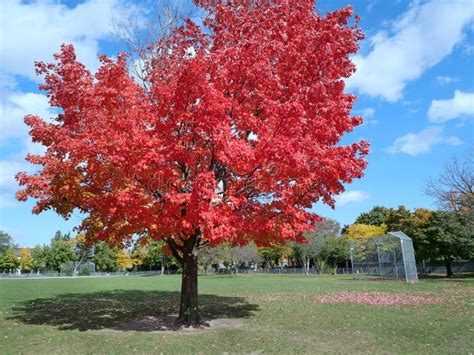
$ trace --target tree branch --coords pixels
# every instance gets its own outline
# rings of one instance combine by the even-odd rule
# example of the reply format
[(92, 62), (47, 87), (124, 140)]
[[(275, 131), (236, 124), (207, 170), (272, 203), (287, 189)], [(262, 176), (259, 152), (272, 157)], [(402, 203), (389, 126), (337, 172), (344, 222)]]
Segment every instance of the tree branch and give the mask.
[(184, 258), (179, 253), (180, 250), (182, 254), (183, 252), (176, 243), (173, 239), (169, 238), (165, 238), (165, 240), (171, 251), (173, 255), (180, 264), (183, 265), (184, 263)]

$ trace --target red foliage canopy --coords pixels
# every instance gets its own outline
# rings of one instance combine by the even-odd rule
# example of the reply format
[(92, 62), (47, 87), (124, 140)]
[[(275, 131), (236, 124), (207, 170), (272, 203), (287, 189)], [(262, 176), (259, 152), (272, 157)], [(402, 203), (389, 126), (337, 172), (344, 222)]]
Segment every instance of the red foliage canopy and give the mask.
[(321, 200), (330, 205), (334, 204), (333, 196), (345, 190), (342, 185), (362, 176), (369, 145), (364, 141), (346, 146), (339, 145), (340, 137), (362, 122), (362, 117), (351, 117), (350, 113), (355, 97), (344, 93), (344, 79), (356, 70), (348, 56), (357, 51), (362, 34), (357, 26), (348, 24), (353, 12), (349, 7), (322, 16), (314, 12), (314, 1), (257, 0), (196, 0), (197, 4), (209, 12), (204, 24), (211, 30), (205, 31), (189, 20), (169, 38), (158, 43), (150, 51), (154, 56), (146, 89), (134, 81), (127, 71), (125, 54), (119, 55), (116, 61), (101, 56), (102, 64), (95, 76), (78, 62), (72, 45), (63, 45), (54, 64), (37, 63), (37, 73), (45, 76), (45, 83), (40, 88), (46, 91), (51, 105), (63, 109), (51, 124), (35, 116), (27, 116), (25, 120), (33, 140), (48, 148), (44, 155), (28, 155), (27, 160), (42, 166), (38, 173), (31, 175), (20, 173), (16, 177), (24, 189), (17, 194), (18, 199), (37, 198), (34, 214), (51, 208), (67, 219), (75, 208), (87, 214), (81, 226), (90, 241), (106, 240), (112, 243), (121, 243), (136, 235), (159, 239), (185, 240), (194, 234), (213, 245), (225, 241), (242, 245), (251, 239), (261, 245), (290, 239), (302, 240), (302, 232), (309, 230), (319, 217), (309, 211), (313, 203)]

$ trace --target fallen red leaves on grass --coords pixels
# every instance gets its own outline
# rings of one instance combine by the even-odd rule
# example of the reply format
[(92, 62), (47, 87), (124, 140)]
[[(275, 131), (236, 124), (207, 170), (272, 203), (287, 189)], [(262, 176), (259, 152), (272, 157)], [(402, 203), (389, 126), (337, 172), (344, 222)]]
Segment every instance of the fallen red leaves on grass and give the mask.
[(431, 297), (414, 294), (378, 292), (341, 292), (332, 294), (322, 295), (315, 298), (316, 303), (334, 303), (359, 304), (380, 306), (401, 305), (415, 305), (433, 303), (440, 303), (448, 301), (452, 297)]

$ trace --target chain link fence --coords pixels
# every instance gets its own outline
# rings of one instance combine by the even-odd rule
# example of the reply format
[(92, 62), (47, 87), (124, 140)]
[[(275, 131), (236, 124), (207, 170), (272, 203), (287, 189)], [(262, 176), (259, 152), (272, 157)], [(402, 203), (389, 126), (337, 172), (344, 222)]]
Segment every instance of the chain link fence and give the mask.
[(418, 280), (418, 276), (412, 239), (402, 232), (389, 232), (384, 235), (370, 238), (365, 238), (354, 240), (350, 244), (351, 263), (354, 274), (363, 274), (376, 275), (386, 278), (391, 278), (404, 279), (408, 282), (413, 282)]

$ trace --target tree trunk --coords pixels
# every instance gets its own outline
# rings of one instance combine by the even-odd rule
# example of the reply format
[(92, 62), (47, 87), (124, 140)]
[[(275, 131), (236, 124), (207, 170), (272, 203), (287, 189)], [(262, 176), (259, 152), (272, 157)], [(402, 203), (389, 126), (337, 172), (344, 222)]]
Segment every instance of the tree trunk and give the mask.
[(182, 269), (182, 278), (179, 314), (176, 320), (176, 325), (195, 326), (199, 325), (201, 321), (199, 314), (198, 303), (198, 247), (200, 240), (200, 231), (196, 229), (196, 233), (183, 241), (183, 245), (178, 245), (173, 238), (167, 238), (166, 241), (173, 255), (181, 265)]
[(182, 280), (179, 315), (176, 324), (190, 326), (198, 325), (200, 321), (198, 306), (198, 271), (197, 254), (193, 247), (189, 247), (185, 246), (185, 251), (183, 254), (183, 261), (182, 266), (183, 270), (182, 275)]
[(303, 262), (303, 265), (304, 275), (308, 275), (309, 274), (309, 270), (310, 260), (309, 258), (305, 258)]
[(447, 277), (453, 277), (454, 275), (454, 274), (451, 267), (451, 261), (447, 260), (446, 263)]

